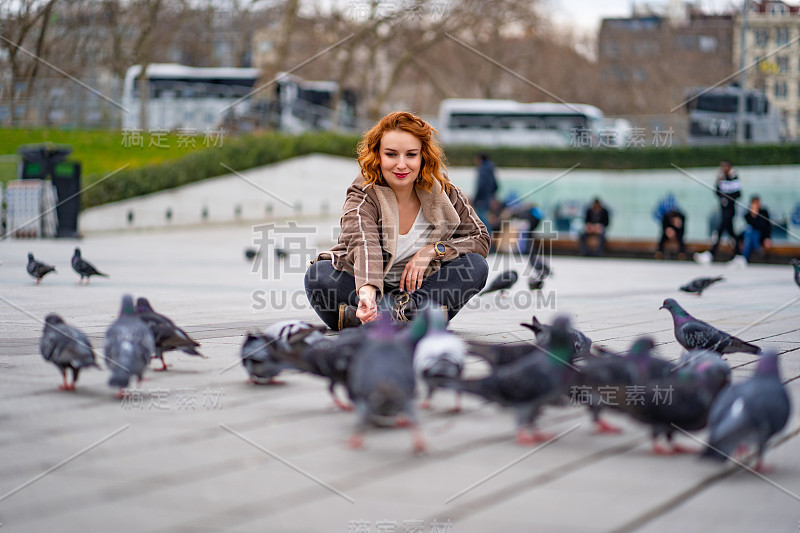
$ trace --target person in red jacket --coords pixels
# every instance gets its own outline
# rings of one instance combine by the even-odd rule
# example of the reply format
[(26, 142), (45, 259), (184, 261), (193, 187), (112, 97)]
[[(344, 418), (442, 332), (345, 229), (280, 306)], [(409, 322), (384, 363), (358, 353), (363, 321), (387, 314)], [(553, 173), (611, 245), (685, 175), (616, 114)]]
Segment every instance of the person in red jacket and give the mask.
[(434, 137), (435, 131), (427, 122), (408, 112), (394, 112), (384, 117), (364, 135), (358, 146), (358, 162), (362, 172), (348, 188), (340, 221), (341, 231), (337, 244), (330, 250), (320, 253), (306, 272), (305, 288), (308, 299), (318, 316), (332, 329), (338, 330), (374, 320), (380, 307), (391, 312), (397, 320), (411, 320), (416, 309), (429, 304), (446, 306), (449, 320), (484, 286), (488, 275), (487, 257), (490, 245), (490, 236), (464, 193), (449, 181), (443, 161), (443, 151)]

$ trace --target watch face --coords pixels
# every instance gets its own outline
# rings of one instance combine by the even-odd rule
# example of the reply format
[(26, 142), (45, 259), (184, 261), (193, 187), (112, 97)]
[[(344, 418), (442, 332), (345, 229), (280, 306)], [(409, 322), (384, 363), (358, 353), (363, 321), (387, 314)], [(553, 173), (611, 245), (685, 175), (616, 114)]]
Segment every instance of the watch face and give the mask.
[(445, 255), (445, 247), (442, 243), (438, 243), (435, 245), (435, 249), (438, 255), (442, 256)]

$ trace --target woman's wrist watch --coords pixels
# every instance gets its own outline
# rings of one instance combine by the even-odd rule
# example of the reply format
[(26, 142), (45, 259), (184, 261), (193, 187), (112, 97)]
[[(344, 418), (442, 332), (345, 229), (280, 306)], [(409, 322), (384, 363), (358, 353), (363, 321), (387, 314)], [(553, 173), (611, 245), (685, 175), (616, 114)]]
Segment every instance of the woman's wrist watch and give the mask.
[(436, 254), (436, 256), (441, 258), (445, 256), (446, 250), (445, 246), (442, 242), (438, 241), (434, 243), (434, 250)]

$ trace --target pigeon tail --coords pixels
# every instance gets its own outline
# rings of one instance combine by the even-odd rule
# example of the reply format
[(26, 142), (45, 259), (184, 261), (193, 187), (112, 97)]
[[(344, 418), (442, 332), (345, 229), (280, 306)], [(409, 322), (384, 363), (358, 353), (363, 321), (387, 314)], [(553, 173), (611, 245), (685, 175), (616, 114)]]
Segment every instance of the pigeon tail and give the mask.
[(747, 342), (735, 337), (730, 337), (730, 344), (723, 349), (720, 353), (730, 353), (739, 352), (757, 354), (761, 353), (761, 348), (753, 344)]

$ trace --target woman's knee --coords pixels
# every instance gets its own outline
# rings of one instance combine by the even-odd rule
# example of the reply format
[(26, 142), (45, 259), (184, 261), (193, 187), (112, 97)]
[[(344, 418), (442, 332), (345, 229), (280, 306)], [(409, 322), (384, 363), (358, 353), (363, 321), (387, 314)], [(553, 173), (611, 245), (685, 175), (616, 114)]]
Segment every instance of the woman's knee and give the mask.
[(476, 282), (482, 286), (485, 285), (488, 278), (489, 268), (487, 259), (481, 255), (476, 253), (467, 253), (464, 257), (468, 260), (470, 269), (474, 274), (474, 278)]
[(311, 264), (306, 271), (304, 278), (304, 286), (307, 293), (316, 290), (323, 289), (329, 284), (325, 282), (329, 279), (333, 270), (332, 263), (330, 260), (320, 260)]

